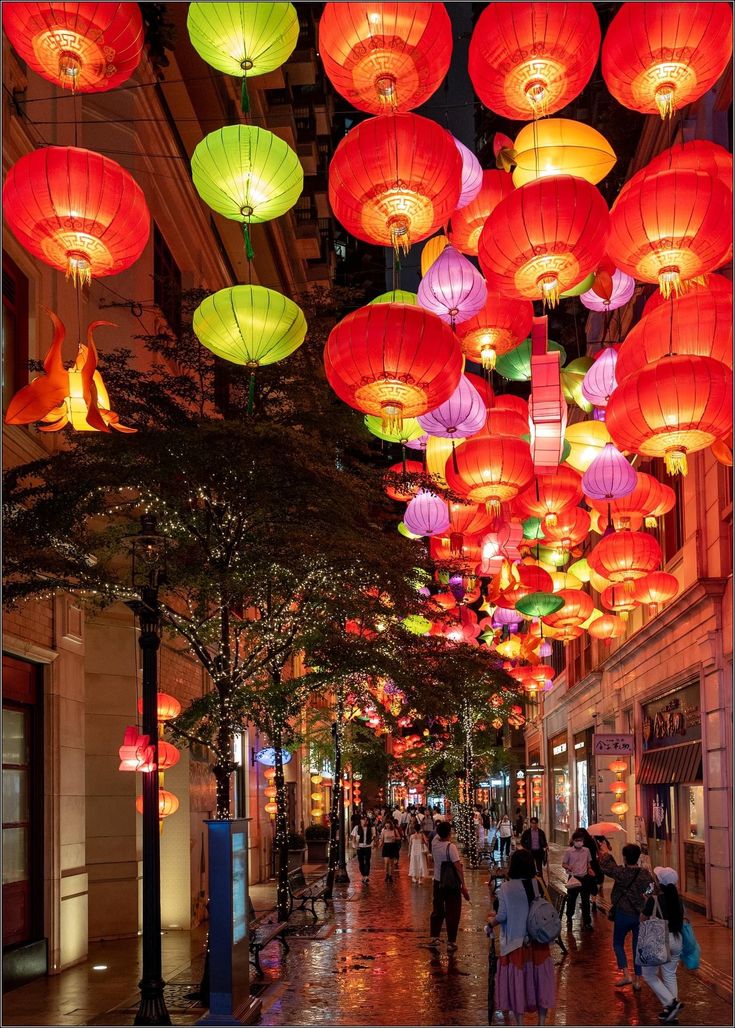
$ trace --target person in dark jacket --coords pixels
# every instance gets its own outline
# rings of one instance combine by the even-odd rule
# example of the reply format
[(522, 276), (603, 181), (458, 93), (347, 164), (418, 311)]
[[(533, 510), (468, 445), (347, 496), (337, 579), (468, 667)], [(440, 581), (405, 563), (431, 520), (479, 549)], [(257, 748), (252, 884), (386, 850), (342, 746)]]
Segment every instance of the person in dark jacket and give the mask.
[(634, 962), (637, 945), (641, 912), (644, 908), (653, 879), (649, 871), (638, 864), (641, 854), (640, 846), (630, 843), (622, 848), (623, 865), (617, 864), (608, 845), (604, 843), (599, 845), (599, 861), (602, 871), (615, 882), (611, 896), (611, 901), (615, 911), (613, 938), (613, 947), (621, 976), (615, 983), (616, 989), (632, 984), (634, 990), (640, 991), (642, 967), (634, 963), (635, 978), (631, 978), (628, 972), (625, 945), (626, 936), (631, 932)]
[(548, 863), (548, 843), (544, 831), (539, 828), (539, 821), (537, 817), (531, 817), (530, 822), (530, 827), (523, 832), (520, 839), (520, 843), (523, 848), (530, 851), (533, 857), (538, 875), (542, 877), (542, 866)]
[(594, 874), (594, 881), (590, 887), (590, 894), (593, 898), (592, 903), (592, 910), (598, 910), (594, 897), (601, 893), (604, 876), (599, 863), (599, 851), (598, 844), (586, 829), (579, 827), (576, 832), (584, 839), (584, 844), (590, 852), (591, 856), (591, 868)]

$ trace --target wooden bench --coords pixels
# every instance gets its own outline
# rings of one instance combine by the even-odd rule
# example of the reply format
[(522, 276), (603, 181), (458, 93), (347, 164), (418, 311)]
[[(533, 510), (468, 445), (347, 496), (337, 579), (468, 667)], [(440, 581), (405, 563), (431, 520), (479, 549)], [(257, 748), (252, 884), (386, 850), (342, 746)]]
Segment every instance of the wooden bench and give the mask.
[(257, 917), (251, 901), (248, 897), (249, 937), (249, 947), (251, 955), (250, 959), (254, 966), (257, 975), (262, 978), (263, 974), (260, 962), (260, 951), (277, 938), (284, 952), (288, 952), (289, 947), (285, 937), (288, 926), (286, 922), (271, 921), (267, 920), (273, 912), (269, 912)]
[(306, 882), (302, 868), (297, 868), (288, 873), (288, 885), (290, 904), (289, 916), (293, 912), (295, 903), (300, 903), (299, 909), (304, 910), (307, 904), (311, 904), (311, 912), (315, 922), (317, 919), (315, 905), (317, 901), (325, 901), (326, 884), (326, 876), (321, 877), (310, 883)]

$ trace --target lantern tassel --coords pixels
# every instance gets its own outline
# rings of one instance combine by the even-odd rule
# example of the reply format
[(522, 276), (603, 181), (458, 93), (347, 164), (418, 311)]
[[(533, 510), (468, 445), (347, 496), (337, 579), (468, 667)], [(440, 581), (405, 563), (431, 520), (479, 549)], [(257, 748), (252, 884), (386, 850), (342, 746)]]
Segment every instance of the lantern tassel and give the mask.
[(247, 82), (247, 76), (243, 75), (241, 81), (241, 109), (244, 114), (248, 114), (250, 111), (250, 105)]
[(459, 474), (459, 470), (456, 455), (455, 441), (452, 438), (452, 461), (454, 473), (458, 475)]
[(688, 465), (686, 453), (680, 450), (673, 450), (665, 453), (665, 464), (667, 471), (670, 475), (680, 474), (686, 476), (688, 473)]
[(402, 457), (402, 473), (404, 477), (407, 475), (406, 458), (406, 449), (405, 444), (401, 443)]
[(252, 414), (254, 409), (255, 389), (255, 372), (251, 371), (249, 382), (247, 410), (247, 414)]
[(485, 507), (488, 514), (494, 517), (500, 517), (502, 510), (502, 505), (499, 499), (495, 498), (488, 498), (485, 502)]
[(91, 283), (91, 265), (89, 260), (82, 255), (71, 253), (67, 255), (66, 275), (66, 279), (71, 280), (73, 285), (78, 288), (88, 287)]
[(253, 260), (255, 255), (252, 245), (250, 233), (250, 228), (248, 222), (243, 222), (243, 233), (245, 245), (245, 251), (247, 259), (249, 262)]
[(648, 514), (645, 518), (645, 527), (655, 529), (657, 528), (657, 521), (656, 517)]

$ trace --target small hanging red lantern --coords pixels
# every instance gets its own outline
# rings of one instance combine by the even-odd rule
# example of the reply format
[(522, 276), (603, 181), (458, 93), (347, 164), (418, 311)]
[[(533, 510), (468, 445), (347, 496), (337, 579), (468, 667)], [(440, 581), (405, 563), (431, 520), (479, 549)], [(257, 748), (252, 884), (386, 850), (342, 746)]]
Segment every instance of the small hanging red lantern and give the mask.
[[(173, 793), (161, 788), (158, 793), (159, 821), (175, 813), (179, 807), (179, 800)], [(136, 809), (141, 815), (143, 812), (143, 796), (141, 795), (136, 798)]]
[(496, 358), (512, 350), (530, 334), (533, 317), (533, 307), (530, 301), (511, 299), (494, 294), (489, 296), (483, 308), (473, 317), (456, 326), (456, 333), (460, 340), (464, 354), (471, 361), (481, 364), (483, 368), (490, 370), (495, 366)]
[(655, 571), (635, 581), (632, 587), (633, 594), (638, 603), (648, 605), (649, 613), (654, 616), (661, 606), (669, 602), (675, 598), (679, 590), (679, 583), (676, 576), (662, 571)]
[(600, 597), (602, 605), (608, 610), (620, 616), (623, 621), (627, 621), (630, 612), (640, 605), (633, 592), (633, 583), (626, 582), (619, 584), (613, 584), (603, 590)]
[(403, 482), (394, 484), (393, 479), (383, 487), (389, 498), (398, 502), (408, 502), (415, 496), (420, 487), (417, 481), (412, 481), (410, 476), (423, 475), (425, 466), (421, 462), (409, 460), (392, 465), (387, 472), (390, 476), (401, 476)]
[(609, 646), (612, 640), (619, 638), (625, 635), (626, 629), (625, 621), (620, 617), (614, 614), (605, 614), (594, 620), (589, 626), (587, 630), (590, 636), (595, 639), (602, 640), (605, 645)]
[[(176, 698), (169, 694), (162, 692), (157, 692), (157, 720), (160, 723), (175, 719), (181, 712), (181, 704)], [(143, 702), (141, 697), (138, 702), (138, 711), (142, 716), (143, 708)]]
[(582, 590), (564, 589), (555, 595), (564, 600), (564, 605), (558, 610), (546, 616), (542, 619), (545, 624), (555, 629), (562, 630), (582, 625), (592, 613), (594, 609), (594, 603), (591, 597)]

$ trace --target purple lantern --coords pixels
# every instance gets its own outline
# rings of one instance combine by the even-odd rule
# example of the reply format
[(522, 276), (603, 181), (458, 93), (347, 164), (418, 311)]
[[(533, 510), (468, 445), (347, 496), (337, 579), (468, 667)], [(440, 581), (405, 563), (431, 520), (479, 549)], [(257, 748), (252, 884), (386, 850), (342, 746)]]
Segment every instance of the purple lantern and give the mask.
[(629, 495), (637, 485), (637, 472), (613, 444), (608, 442), (599, 454), (591, 463), (582, 478), (582, 488), (585, 496), (595, 499), (608, 501)]
[(500, 628), (508, 627), (510, 631), (517, 631), (522, 617), (516, 609), (497, 607), (494, 612), (492, 617), (493, 625)]
[(457, 602), (460, 603), (466, 594), (466, 589), (462, 575), (456, 574), (450, 575), (449, 584), (449, 589)]
[(428, 435), (446, 438), (462, 438), (474, 435), (484, 427), (487, 416), (485, 402), (476, 388), (466, 376), (462, 374), (459, 384), (451, 397), (433, 411), (417, 418), (419, 424)]
[(552, 644), (547, 640), (543, 640), (540, 645), (538, 650), (539, 656), (545, 658), (551, 656), (553, 652)]
[(422, 489), (408, 504), (404, 516), (404, 524), (414, 535), (425, 536), (430, 536), (443, 533), (449, 528), (450, 518), (447, 504), (437, 495), (431, 491)]
[(456, 146), (462, 160), (461, 187), (461, 193), (457, 205), (457, 210), (464, 208), (477, 197), (482, 187), (483, 173), (481, 165), (475, 154), (457, 139), (453, 137)]
[(448, 244), (436, 259), (420, 282), (417, 295), (419, 305), (437, 315), (444, 321), (453, 325), (463, 322), (474, 316), (484, 307), (487, 297), (487, 288), (484, 278), (471, 262), (454, 247)]
[(612, 394), (617, 386), (615, 372), (618, 356), (616, 348), (611, 347), (604, 350), (594, 362), (583, 378), (581, 389), (584, 397), (596, 407), (602, 408), (606, 407)]
[(625, 305), (631, 298), (635, 289), (635, 280), (625, 272), (617, 269), (612, 273), (612, 287), (610, 299), (606, 300), (591, 289), (581, 294), (580, 298), (582, 303), (587, 309), (597, 312), (607, 313)]
[(409, 448), (414, 450), (425, 451), (427, 446), (429, 437), (426, 433), (417, 438), (406, 441), (405, 445)]

